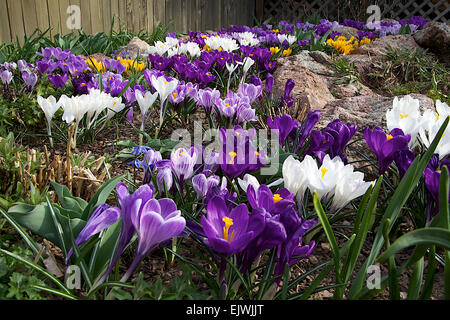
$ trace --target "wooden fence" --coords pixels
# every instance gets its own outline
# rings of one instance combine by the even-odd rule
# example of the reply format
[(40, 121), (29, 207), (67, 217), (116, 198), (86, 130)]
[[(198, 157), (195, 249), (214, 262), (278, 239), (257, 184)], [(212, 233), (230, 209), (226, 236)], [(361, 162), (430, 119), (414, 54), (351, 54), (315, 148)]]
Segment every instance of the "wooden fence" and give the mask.
[[(232, 25), (253, 25), (255, 12), (257, 6), (262, 14), (262, 0), (0, 0), (0, 43), (18, 39), (22, 42), (24, 34), (30, 35), (37, 28), (44, 30), (51, 26), (50, 35), (61, 34), (67, 34), (73, 31), (68, 28), (67, 23), (70, 15), (67, 11), (69, 6), (78, 5), (81, 10), (81, 27), (88, 34), (104, 31), (109, 32), (112, 22), (112, 16), (120, 17), (121, 25), (135, 32), (142, 30), (152, 31), (159, 23), (170, 26), (170, 31), (185, 32), (189, 30), (215, 30)], [(116, 30), (119, 25), (115, 24)]]

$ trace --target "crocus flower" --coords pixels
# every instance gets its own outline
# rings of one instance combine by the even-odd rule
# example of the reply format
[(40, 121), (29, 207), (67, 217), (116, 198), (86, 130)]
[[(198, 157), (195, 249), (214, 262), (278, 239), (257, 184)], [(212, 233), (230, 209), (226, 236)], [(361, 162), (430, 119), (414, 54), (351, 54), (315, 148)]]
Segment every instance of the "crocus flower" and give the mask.
[(274, 78), (273, 78), (272, 74), (268, 73), (266, 76), (265, 86), (266, 90), (270, 97), (270, 95), (271, 95), (274, 82)]
[(396, 129), (392, 130), (389, 134), (386, 134), (382, 128), (376, 127), (371, 131), (368, 126), (364, 131), (364, 137), (367, 143), (372, 150), (376, 154), (378, 161), (379, 169), (379, 173), (381, 174), (385, 173), (394, 160), (397, 153), (402, 150), (409, 150), (408, 145), (410, 141), (411, 137), (410, 135), (405, 135), (401, 129)]
[(284, 116), (277, 116), (272, 120), (271, 116), (267, 118), (267, 123), (269, 128), (273, 130), (278, 130), (279, 138), (279, 143), (282, 148), (287, 138), (288, 137), (295, 126), (295, 120), (293, 120), (291, 116), (287, 114), (282, 115)]
[(210, 175), (208, 178), (205, 174), (201, 173), (193, 177), (192, 180), (193, 187), (197, 195), (197, 198), (201, 198), (206, 196), (208, 192), (211, 188), (216, 187), (220, 184), (220, 179), (219, 177), (215, 175)]
[(336, 210), (342, 207), (347, 203), (352, 200), (357, 198), (365, 194), (370, 185), (374, 185), (374, 182), (364, 182), (364, 174), (361, 172), (355, 172), (353, 165), (346, 165), (339, 173), (339, 177), (335, 187), (333, 200), (332, 205), (332, 209)]
[(4, 86), (5, 91), (7, 87), (12, 80), (13, 76), (13, 74), (8, 70), (3, 70), (5, 71), (0, 71), (0, 79), (1, 79)]
[(307, 118), (301, 127), (301, 132), (300, 134), (298, 144), (295, 153), (297, 153), (300, 148), (304, 146), (306, 140), (310, 135), (313, 129), (319, 120), (321, 116), (321, 112), (318, 110), (312, 110), (308, 113)]
[(66, 83), (68, 80), (68, 74), (61, 75), (57, 74), (53, 75), (49, 75), (48, 77), (49, 81), (55, 85), (56, 86), (62, 88), (64, 88)]
[(160, 194), (164, 194), (165, 190), (170, 191), (173, 185), (173, 175), (170, 161), (168, 160), (159, 161), (156, 165), (158, 169), (157, 180), (158, 189)]
[(247, 196), (249, 203), (252, 208), (262, 208), (273, 215), (282, 213), (286, 211), (291, 207), (295, 207), (295, 203), (293, 200), (295, 195), (285, 188), (280, 189), (273, 194), (269, 187), (265, 185), (261, 185), (257, 190), (250, 184), (247, 189)]
[(254, 232), (252, 231), (248, 231), (249, 223), (249, 215), (248, 210), (245, 204), (241, 204), (230, 211), (223, 198), (216, 196), (209, 201), (207, 207), (207, 215), (201, 217), (201, 224), (207, 239), (207, 244), (215, 251), (228, 257), (243, 250), (252, 239)]
[[(147, 91), (143, 96), (140, 90), (136, 90), (135, 93), (136, 99), (139, 105), (141, 112), (141, 131), (144, 131), (145, 127), (145, 123), (146, 115), (149, 109), (154, 103), (156, 100), (158, 96), (158, 91), (153, 94)], [(140, 135), (140, 140), (142, 140), (144, 136)], [(140, 141), (140, 144), (142, 144), (142, 141)]]
[(53, 116), (60, 107), (60, 106), (55, 97), (51, 96), (46, 99), (38, 95), (37, 100), (37, 101), (42, 110), (43, 110), (46, 117), (48, 134), (50, 138), (50, 143), (53, 148), (53, 142), (51, 130), (51, 121), (53, 117)]
[(176, 205), (173, 200), (169, 199), (139, 199), (133, 203), (126, 203), (131, 206), (130, 211), (132, 224), (138, 236), (138, 244), (134, 259), (126, 273), (121, 280), (121, 282), (126, 282), (142, 259), (160, 244), (168, 240), (181, 234), (186, 225), (186, 221), (181, 215), (181, 211), (177, 209)]
[(276, 215), (274, 216), (262, 208), (254, 209), (250, 217), (249, 225), (249, 229), (254, 231), (253, 239), (242, 252), (243, 253), (238, 254), (238, 261), (240, 261), (240, 269), (243, 274), (248, 270), (256, 259), (265, 251), (279, 246), (286, 241), (287, 237), (286, 229), (280, 221), (280, 215)]
[[(316, 245), (315, 241), (312, 241), (307, 244), (303, 244), (303, 237), (306, 233), (309, 230), (317, 223), (317, 219), (303, 220), (298, 214), (294, 208), (291, 208), (290, 210), (280, 215), (280, 221), (285, 228), (287, 237), (285, 241), (278, 247), (277, 255), (278, 261), (275, 267), (274, 276), (283, 274), (287, 263), (291, 266), (301, 260), (306, 258), (311, 255)], [(280, 283), (281, 278), (278, 278), (277, 283)]]
[(126, 117), (126, 121), (131, 124), (133, 123), (134, 110), (133, 107), (130, 107), (127, 113)]
[(344, 124), (338, 119), (336, 119), (327, 125), (327, 127), (323, 130), (333, 136), (334, 140), (333, 144), (331, 145), (329, 153), (331, 158), (338, 156), (347, 164), (347, 159), (344, 154), (344, 150), (347, 145), (356, 132), (358, 127), (349, 123)]
[[(110, 206), (106, 204), (100, 204), (95, 210), (80, 233), (78, 235), (75, 241), (75, 243), (78, 247), (86, 242), (93, 236), (101, 232), (118, 221), (121, 213), (119, 208)], [(73, 248), (71, 248), (68, 253), (65, 260), (67, 264), (73, 252)]]
[(158, 93), (160, 98), (161, 107), (160, 108), (160, 129), (161, 129), (163, 121), (163, 106), (168, 97), (176, 88), (178, 84), (178, 80), (174, 79), (171, 81), (167, 81), (165, 77), (163, 76), (157, 78), (153, 75), (151, 78), (151, 83), (152, 85)]
[(393, 105), (392, 109), (388, 110), (386, 113), (387, 127), (389, 131), (398, 128), (402, 130), (405, 134), (411, 134), (410, 148), (414, 148), (417, 143), (417, 138), (421, 124), (421, 117), (419, 108), (420, 104), (419, 100), (413, 98), (409, 95), (408, 95), (400, 99), (397, 97), (394, 98)]
[(22, 73), (22, 79), (23, 79), (27, 86), (28, 91), (30, 91), (31, 92), (37, 81), (37, 79), (38, 79), (36, 74), (28, 70), (27, 70)]
[(309, 155), (313, 155), (318, 157), (321, 162), (326, 155), (326, 151), (332, 146), (334, 142), (334, 138), (331, 134), (327, 132), (323, 132), (319, 130), (313, 130), (310, 135), (310, 143), (309, 147), (305, 153), (305, 154)]
[(170, 158), (172, 169), (174, 173), (177, 177), (180, 184), (191, 177), (193, 173), (194, 167), (197, 161), (198, 153), (195, 147), (191, 147), (190, 149), (180, 148), (176, 150), (172, 151)]
[(285, 189), (286, 187), (291, 193), (295, 194), (298, 202), (298, 207), (301, 208), (301, 204), (303, 200), (304, 195), (308, 186), (308, 174), (309, 174), (306, 170), (306, 162), (301, 162), (297, 160), (292, 156), (289, 156), (283, 163), (282, 171)]
[(344, 167), (344, 164), (340, 158), (336, 157), (332, 159), (327, 154), (324, 158), (322, 164), (319, 169), (316, 162), (311, 156), (307, 155), (304, 160), (305, 164), (305, 169), (308, 174), (308, 187), (312, 194), (315, 190), (321, 199), (323, 198), (326, 200), (331, 198), (335, 191), (335, 187), (340, 178), (340, 174)]

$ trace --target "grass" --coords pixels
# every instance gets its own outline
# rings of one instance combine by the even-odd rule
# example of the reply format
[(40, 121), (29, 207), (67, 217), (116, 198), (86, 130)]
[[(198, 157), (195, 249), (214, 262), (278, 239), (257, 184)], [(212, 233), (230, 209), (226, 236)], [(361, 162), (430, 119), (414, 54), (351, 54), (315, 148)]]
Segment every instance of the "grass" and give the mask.
[(391, 95), (400, 95), (412, 93), (421, 93), (426, 95), (435, 100), (439, 99), (444, 102), (450, 102), (450, 72), (448, 68), (438, 61), (434, 55), (423, 49), (409, 49), (395, 50), (389, 47), (386, 53), (379, 62), (375, 63), (373, 71), (368, 75), (372, 81), (371, 86), (375, 86)]

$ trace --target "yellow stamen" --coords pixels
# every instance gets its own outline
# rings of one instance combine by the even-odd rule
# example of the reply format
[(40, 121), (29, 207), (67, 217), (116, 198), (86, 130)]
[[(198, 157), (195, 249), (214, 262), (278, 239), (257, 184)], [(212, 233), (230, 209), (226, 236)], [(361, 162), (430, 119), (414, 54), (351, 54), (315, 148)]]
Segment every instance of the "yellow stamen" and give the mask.
[(403, 119), (408, 117), (408, 115), (406, 114), (404, 115), (400, 114), (400, 118)]
[(234, 160), (237, 156), (237, 153), (233, 152), (230, 152), (229, 154), (230, 158), (231, 158), (229, 163), (232, 164), (234, 164)]
[(389, 134), (386, 135), (387, 137), (388, 142), (389, 140), (393, 139), (393, 136)]
[(323, 168), (321, 169), (322, 175), (322, 179), (323, 179), (325, 175), (329, 170), (325, 168)]
[(230, 228), (233, 224), (233, 219), (229, 218), (230, 217), (225, 217), (221, 220), (225, 223), (225, 227), (223, 227), (224, 239), (225, 240), (231, 243), (234, 233), (234, 229), (232, 232), (230, 236), (229, 235), (229, 230)]
[(281, 194), (274, 194), (273, 201), (274, 199), (274, 203), (278, 203), (279, 202), (284, 199), (279, 195)]
[(177, 98), (177, 94), (175, 91), (173, 94), (173, 98), (176, 99)]

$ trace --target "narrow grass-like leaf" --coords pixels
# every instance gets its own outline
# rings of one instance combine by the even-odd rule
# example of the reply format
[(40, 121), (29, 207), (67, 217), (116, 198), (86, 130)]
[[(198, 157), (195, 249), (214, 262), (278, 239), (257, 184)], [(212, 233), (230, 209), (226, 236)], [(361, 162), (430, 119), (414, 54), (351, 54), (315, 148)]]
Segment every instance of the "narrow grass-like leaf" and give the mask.
[[(5, 219), (12, 225), (21, 236), (30, 248), (36, 255), (38, 254), (40, 250), (37, 244), (34, 240), (34, 239), (29, 236), (25, 230), (11, 217), (5, 212), (1, 209), (0, 208), (0, 212)], [(42, 256), (40, 260), (43, 260)]]
[(436, 257), (435, 259), (436, 249), (434, 245), (429, 248), (431, 249), (430, 250), (428, 256), (428, 262), (427, 269), (424, 286), (423, 287), (422, 293), (420, 297), (420, 300), (426, 300), (430, 299), (432, 292), (433, 287), (436, 268)]
[(38, 285), (32, 285), (33, 288), (47, 292), (64, 298), (70, 300), (79, 300), (79, 298), (73, 295), (62, 292), (58, 290), (42, 286)]
[[(380, 176), (374, 188), (369, 188), (364, 197), (365, 198), (370, 195), (370, 201), (363, 217), (361, 221), (361, 227), (355, 225), (354, 234), (356, 234), (356, 238), (352, 245), (349, 253), (346, 257), (343, 269), (343, 279), (345, 283), (348, 281), (356, 265), (357, 260), (362, 249), (363, 245), (368, 233), (377, 202), (379, 193), (383, 180), (383, 176)], [(360, 209), (365, 207), (364, 201), (361, 205)], [(359, 212), (358, 211), (358, 216), (361, 216)]]
[(43, 268), (38, 265), (19, 256), (13, 253), (3, 249), (0, 249), (0, 252), (24, 264), (38, 271), (46, 277), (50, 279), (51, 280), (66, 293), (70, 295), (71, 295), (71, 293), (58, 278), (57, 278)]
[(121, 288), (134, 289), (135, 287), (136, 286), (127, 283), (111, 281), (112, 282), (107, 282), (103, 283), (92, 290), (87, 297), (87, 300), (91, 300), (92, 298), (98, 290), (109, 287), (117, 287)]
[(435, 245), (440, 246), (448, 251), (450, 248), (450, 231), (442, 228), (422, 228), (407, 233), (398, 238), (387, 250), (376, 259), (377, 262), (382, 262), (386, 260), (400, 251), (408, 247), (415, 246), (422, 244)]
[[(329, 222), (322, 206), (318, 195), (316, 191), (314, 191), (313, 199), (315, 211), (316, 211), (320, 221), (323, 226), (324, 231), (330, 245), (333, 255), (334, 265), (335, 263), (336, 283), (338, 284), (342, 284), (340, 265), (340, 261), (341, 257), (339, 253), (339, 248), (331, 226)], [(338, 287), (335, 293), (335, 297), (338, 299), (342, 299), (343, 295), (343, 287)]]
[(421, 287), (422, 283), (424, 267), (424, 257), (421, 258), (415, 265), (413, 271), (409, 284), (408, 291), (407, 299), (410, 300), (417, 300), (419, 297)]

